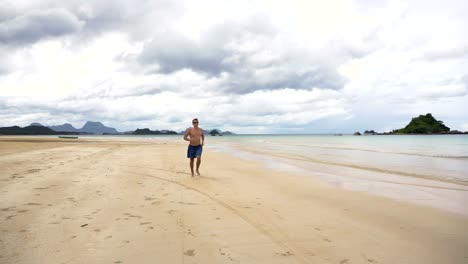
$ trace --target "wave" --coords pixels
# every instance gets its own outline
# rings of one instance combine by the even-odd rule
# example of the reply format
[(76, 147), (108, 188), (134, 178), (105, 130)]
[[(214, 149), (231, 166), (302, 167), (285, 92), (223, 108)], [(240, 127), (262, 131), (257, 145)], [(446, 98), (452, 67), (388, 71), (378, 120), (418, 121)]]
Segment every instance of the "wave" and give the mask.
[(295, 146), (312, 148), (329, 149), (346, 150), (357, 151), (361, 151), (377, 153), (394, 154), (402, 155), (417, 156), (434, 158), (455, 159), (468, 159), (468, 155), (457, 155), (435, 154), (426, 154), (422, 153), (406, 152), (399, 152), (380, 150), (368, 149), (362, 148), (340, 147), (327, 146), (305, 145), (300, 144), (296, 145), (293, 146)]
[(450, 177), (442, 177), (440, 176), (416, 173), (402, 171), (386, 169), (375, 167), (353, 164), (337, 162), (323, 160), (311, 158), (307, 156), (300, 155), (287, 153), (266, 153), (261, 151), (250, 149), (240, 148), (244, 151), (252, 153), (263, 156), (269, 156), (273, 158), (277, 158), (316, 163), (349, 168), (364, 170), (380, 173), (391, 174), (401, 176), (407, 176), (411, 177), (444, 182), (449, 183), (457, 184), (459, 185), (468, 186), (468, 180), (458, 178)]

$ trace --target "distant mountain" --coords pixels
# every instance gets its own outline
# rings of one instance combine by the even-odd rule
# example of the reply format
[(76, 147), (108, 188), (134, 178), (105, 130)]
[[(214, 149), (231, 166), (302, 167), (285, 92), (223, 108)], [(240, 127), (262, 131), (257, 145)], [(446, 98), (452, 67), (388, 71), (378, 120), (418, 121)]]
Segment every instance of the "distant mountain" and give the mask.
[(58, 132), (60, 131), (67, 132), (81, 132), (79, 131), (81, 130), (77, 129), (70, 124), (68, 123), (66, 123), (62, 125), (52, 126), (47, 126), (51, 129)]
[(219, 129), (216, 128), (214, 129), (205, 130), (205, 133), (209, 132), (208, 133), (211, 135), (216, 135), (214, 136), (219, 135), (219, 136), (226, 135), (235, 135), (235, 133), (228, 131), (222, 131)]
[[(98, 122), (94, 122), (88, 121), (82, 128), (78, 129), (76, 128), (72, 125), (68, 123), (66, 123), (62, 125), (48, 126), (48, 128), (52, 129), (53, 131), (60, 132), (71, 132), (75, 133), (96, 134), (118, 134), (118, 131), (114, 128), (104, 126), (102, 123)], [(39, 123), (33, 123), (33, 124), (43, 126)]]
[(107, 127), (102, 124), (103, 123), (97, 122), (88, 121), (79, 131), (82, 132), (97, 134), (105, 134), (103, 133), (110, 134), (117, 134), (118, 132), (115, 128)]
[[(88, 121), (82, 128), (78, 129), (68, 123), (61, 125), (49, 126), (45, 126), (37, 122), (31, 123), (30, 126), (22, 128), (18, 126), (0, 128), (0, 135), (43, 135), (66, 134), (80, 135), (81, 134), (97, 134), (114, 135), (118, 134), (129, 135), (176, 135), (178, 134), (183, 135), (186, 130), (178, 132), (171, 130), (163, 129), (165, 130), (155, 130), (153, 131), (148, 128), (141, 129), (137, 129), (134, 131), (129, 131), (120, 133), (114, 128), (105, 126), (100, 122), (96, 122)], [(205, 134), (208, 135), (212, 133), (216, 135), (233, 135), (234, 133), (227, 131), (222, 131), (218, 129), (205, 129)]]
[[(228, 131), (221, 131), (220, 129), (216, 129), (216, 128), (214, 129), (204, 129), (205, 135), (235, 135), (235, 133)], [(182, 135), (184, 135), (186, 131), (188, 128), (186, 130), (178, 132), (177, 134)]]
[(30, 126), (44, 126), (42, 124), (35, 122), (33, 123), (31, 123)]
[(132, 134), (137, 135), (158, 135), (162, 133), (159, 131), (152, 131), (148, 128), (141, 129), (137, 128)]
[(131, 134), (138, 135), (176, 135), (177, 133), (177, 132), (169, 130), (163, 130), (159, 131), (159, 130), (152, 131), (148, 128), (143, 128), (145, 129), (138, 129), (131, 133)]
[(3, 135), (54, 135), (58, 133), (54, 131), (49, 128), (42, 126), (29, 126), (22, 128), (18, 126), (15, 126), (11, 127), (1, 127), (0, 130), (0, 134)]
[(220, 131), (216, 129), (211, 130), (209, 133), (211, 136), (218, 136), (222, 135)]

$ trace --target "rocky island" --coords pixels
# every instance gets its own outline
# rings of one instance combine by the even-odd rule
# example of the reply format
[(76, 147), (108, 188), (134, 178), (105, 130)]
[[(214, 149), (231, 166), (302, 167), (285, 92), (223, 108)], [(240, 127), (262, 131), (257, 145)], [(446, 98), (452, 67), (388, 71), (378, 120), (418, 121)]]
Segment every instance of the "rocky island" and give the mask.
[[(372, 130), (366, 130), (362, 135), (404, 135), (408, 134), (412, 135), (425, 134), (468, 134), (468, 132), (464, 132), (456, 130), (450, 130), (450, 128), (445, 125), (443, 121), (434, 118), (430, 112), (425, 115), (420, 115), (417, 117), (412, 118), (409, 124), (404, 127), (400, 129), (396, 129), (390, 132), (379, 133)], [(354, 133), (355, 136), (359, 136), (362, 134), (358, 131)]]
[(413, 118), (408, 125), (403, 128), (391, 131), (395, 134), (445, 134), (450, 132), (450, 128), (444, 125), (443, 121), (437, 120), (432, 116), (429, 112), (428, 114)]
[(450, 130), (450, 128), (445, 125), (443, 121), (437, 120), (433, 117), (431, 113), (427, 113), (426, 115), (421, 115), (417, 117), (412, 118), (409, 124), (403, 128), (394, 130), (391, 132), (385, 134), (468, 134), (468, 132), (463, 132), (456, 130)]

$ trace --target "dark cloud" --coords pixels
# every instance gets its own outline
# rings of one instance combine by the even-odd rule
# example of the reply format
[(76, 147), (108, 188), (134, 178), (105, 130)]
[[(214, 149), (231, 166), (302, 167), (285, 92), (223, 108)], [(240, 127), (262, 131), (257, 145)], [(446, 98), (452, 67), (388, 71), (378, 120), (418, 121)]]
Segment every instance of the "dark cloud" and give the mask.
[(226, 69), (221, 63), (225, 55), (225, 53), (220, 46), (209, 43), (196, 43), (196, 42), (184, 37), (172, 34), (166, 34), (166, 35), (158, 37), (146, 46), (142, 54), (140, 55), (139, 60), (143, 65), (149, 65), (157, 63), (159, 67), (158, 71), (162, 73), (171, 73), (185, 68), (211, 74), (217, 74)]
[(46, 113), (51, 116), (74, 115), (92, 116), (96, 113), (99, 113), (105, 110), (105, 106), (101, 105), (98, 100), (84, 100), (80, 101), (76, 100), (70, 100), (57, 102), (53, 101), (47, 102), (31, 101), (29, 97), (13, 97), (9, 98), (5, 97), (0, 99), (0, 114), (14, 114), (20, 116), (35, 113)]
[(43, 39), (53, 37), (70, 36), (74, 45), (79, 45), (86, 42), (86, 40), (93, 39), (106, 32), (113, 31), (125, 32), (131, 37), (137, 39), (145, 39), (154, 27), (154, 23), (161, 27), (166, 21), (173, 21), (176, 13), (180, 13), (180, 6), (172, 1), (164, 0), (142, 1), (137, 3), (125, 0), (92, 0), (88, 1), (70, 0), (66, 1), (58, 0), (45, 0), (22, 5), (18, 5), (14, 3), (3, 5), (0, 9), (0, 44), (16, 45), (20, 44), (25, 45), (39, 41)]
[(0, 22), (0, 43), (11, 45), (34, 43), (44, 38), (53, 37), (57, 37), (77, 32), (83, 26), (84, 22), (79, 20), (76, 16), (65, 9), (49, 9), (47, 10), (34, 10), (28, 13), (15, 16)]
[(157, 63), (160, 67), (159, 72), (168, 73), (186, 68), (212, 75), (216, 75), (224, 71), (232, 71), (234, 66), (225, 62), (225, 59), (236, 54), (231, 46), (242, 41), (246, 41), (249, 37), (256, 38), (263, 36), (269, 39), (273, 37), (275, 33), (274, 29), (269, 20), (259, 17), (250, 20), (241, 24), (232, 22), (228, 22), (215, 26), (201, 35), (199, 41), (192, 40), (174, 32), (160, 34), (156, 35), (152, 41), (147, 44), (138, 59), (142, 64), (147, 65)]
[[(153, 73), (159, 73), (166, 74), (186, 69), (203, 74), (209, 77), (219, 77), (228, 76), (227, 80), (221, 83), (217, 91), (239, 94), (249, 93), (258, 90), (269, 90), (286, 88), (299, 89), (311, 89), (315, 88), (332, 89), (341, 89), (346, 81), (336, 70), (337, 66), (321, 60), (319, 55), (310, 54), (305, 50), (297, 49), (293, 46), (285, 50), (278, 51), (275, 45), (279, 43), (287, 43), (287, 39), (282, 38), (268, 19), (258, 16), (250, 19), (243, 23), (228, 22), (218, 25), (203, 33), (197, 42), (174, 32), (156, 36), (152, 41), (146, 44), (141, 54), (137, 59), (141, 66), (156, 69)], [(265, 58), (260, 57), (265, 54)]]
[(328, 89), (337, 90), (342, 88), (346, 82), (344, 77), (340, 75), (335, 70), (324, 65), (324, 66), (313, 69), (287, 68), (272, 69), (268, 77), (262, 80), (260, 80), (254, 75), (255, 69), (247, 72), (235, 72), (233, 76), (226, 82), (224, 86), (220, 87), (220, 91), (239, 94), (245, 94), (253, 92), (257, 90), (273, 90), (286, 88), (304, 90), (311, 90), (315, 88), (322, 89)]
[(154, 31), (158, 32), (165, 29), (169, 24), (173, 23), (175, 17), (183, 15), (183, 2), (166, 0), (136, 1), (138, 2), (123, 0), (92, 0), (88, 1), (72, 0), (65, 3), (61, 0), (57, 1), (54, 0), (54, 6), (64, 6), (79, 18), (80, 20), (85, 21), (84, 27), (76, 37), (76, 42), (79, 43), (84, 40), (94, 38), (105, 32), (114, 31), (124, 32), (133, 40), (146, 40), (151, 36)]

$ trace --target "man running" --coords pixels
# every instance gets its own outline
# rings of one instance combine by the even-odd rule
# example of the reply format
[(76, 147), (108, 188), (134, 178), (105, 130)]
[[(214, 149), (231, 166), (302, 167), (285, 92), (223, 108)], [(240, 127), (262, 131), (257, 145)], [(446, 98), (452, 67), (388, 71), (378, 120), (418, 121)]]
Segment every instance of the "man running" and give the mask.
[(200, 176), (199, 169), (201, 162), (201, 157), (204, 143), (205, 139), (203, 129), (198, 127), (199, 123), (198, 119), (196, 118), (192, 120), (193, 126), (186, 131), (184, 135), (184, 140), (188, 141), (190, 142), (188, 148), (187, 153), (187, 157), (190, 158), (190, 162), (191, 174), (194, 178), (194, 159), (197, 158), (196, 171), (197, 175)]

